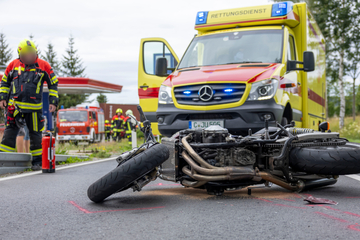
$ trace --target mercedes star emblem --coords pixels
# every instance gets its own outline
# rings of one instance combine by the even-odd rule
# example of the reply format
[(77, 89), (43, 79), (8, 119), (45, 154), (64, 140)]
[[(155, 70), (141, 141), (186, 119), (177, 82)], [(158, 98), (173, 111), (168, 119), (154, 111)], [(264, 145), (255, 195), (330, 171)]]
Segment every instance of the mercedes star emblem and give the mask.
[(198, 93), (199, 97), (201, 100), (206, 102), (207, 101), (211, 100), (213, 96), (213, 90), (210, 85), (205, 85), (200, 88)]

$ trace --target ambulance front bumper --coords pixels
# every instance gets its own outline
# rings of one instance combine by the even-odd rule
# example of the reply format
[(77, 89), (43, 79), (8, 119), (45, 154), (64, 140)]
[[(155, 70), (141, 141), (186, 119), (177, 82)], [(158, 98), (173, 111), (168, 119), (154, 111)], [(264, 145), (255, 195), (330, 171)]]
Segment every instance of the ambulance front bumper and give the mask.
[(173, 104), (165, 105), (159, 105), (156, 114), (158, 124), (158, 128), (161, 134), (165, 136), (169, 136), (181, 130), (188, 129), (190, 121), (222, 120), (224, 124), (224, 127), (228, 129), (231, 134), (246, 136), (250, 128), (253, 133), (265, 127), (265, 115), (271, 115), (269, 126), (276, 126), (276, 121), (281, 122), (284, 110), (283, 106), (277, 104), (272, 98), (268, 100), (258, 101), (248, 101), (238, 107), (223, 109), (203, 111), (195, 110), (185, 110), (176, 108)]
[(90, 135), (57, 135), (56, 138), (56, 140), (61, 141), (90, 141), (91, 138)]

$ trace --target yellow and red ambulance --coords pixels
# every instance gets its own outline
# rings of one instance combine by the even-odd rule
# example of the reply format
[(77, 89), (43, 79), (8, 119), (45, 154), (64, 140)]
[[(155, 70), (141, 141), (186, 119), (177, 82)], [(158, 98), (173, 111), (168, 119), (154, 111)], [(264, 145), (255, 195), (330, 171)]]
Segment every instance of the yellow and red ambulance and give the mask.
[(255, 131), (263, 128), (266, 118), (274, 125), (276, 120), (284, 124), (294, 120), (297, 127), (303, 127), (317, 129), (319, 123), (325, 120), (325, 94), (326, 90), (325, 69), (325, 44), (324, 37), (305, 3), (293, 3), (288, 1), (266, 5), (226, 10), (197, 12), (195, 28), (198, 32), (194, 38), (180, 61), (167, 41), (161, 38), (146, 38), (141, 40), (139, 61), (138, 88), (140, 103), (148, 119), (152, 121), (154, 132), (158, 130), (162, 135), (169, 136), (180, 130), (190, 128), (204, 128), (211, 125), (219, 125), (225, 127), (233, 134), (247, 135), (248, 129)]

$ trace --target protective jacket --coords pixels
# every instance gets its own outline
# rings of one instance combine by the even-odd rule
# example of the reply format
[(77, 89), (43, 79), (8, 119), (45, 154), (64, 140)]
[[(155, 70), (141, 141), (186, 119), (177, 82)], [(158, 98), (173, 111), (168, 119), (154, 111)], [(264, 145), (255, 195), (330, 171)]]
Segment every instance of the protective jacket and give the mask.
[(11, 105), (14, 103), (20, 108), (23, 113), (36, 112), (42, 112), (43, 83), (46, 82), (49, 90), (49, 103), (57, 106), (58, 102), (58, 92), (57, 88), (58, 80), (54, 72), (49, 63), (41, 59), (37, 58), (36, 62), (31, 65), (26, 65), (19, 59), (15, 59), (7, 66), (1, 82), (0, 91), (0, 100), (9, 100), (8, 104)]

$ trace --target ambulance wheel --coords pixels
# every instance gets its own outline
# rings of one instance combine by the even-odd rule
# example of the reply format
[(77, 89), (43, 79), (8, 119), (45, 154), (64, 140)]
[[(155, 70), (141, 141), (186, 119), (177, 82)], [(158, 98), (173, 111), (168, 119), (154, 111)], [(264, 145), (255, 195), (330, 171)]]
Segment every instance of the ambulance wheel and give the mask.
[(156, 144), (150, 148), (140, 153), (119, 166), (101, 178), (91, 185), (88, 189), (87, 194), (90, 200), (96, 203), (102, 202), (105, 199), (111, 195), (117, 192), (123, 191), (129, 188), (133, 182), (141, 178), (147, 174), (153, 171), (156, 167), (160, 165), (168, 159), (169, 155), (169, 150), (165, 145), (161, 144)]

